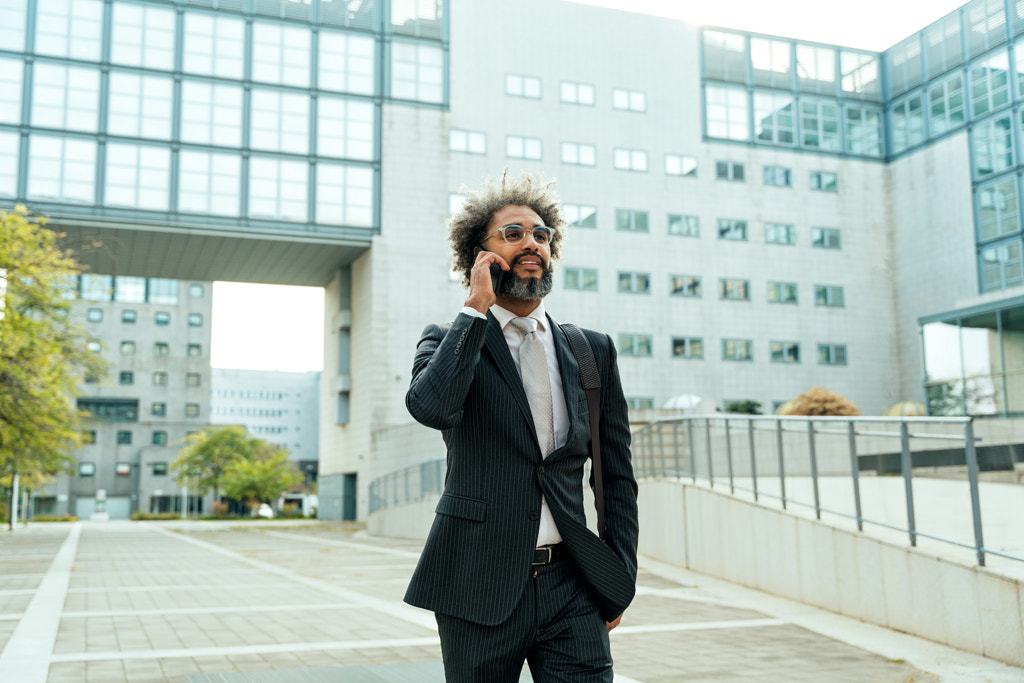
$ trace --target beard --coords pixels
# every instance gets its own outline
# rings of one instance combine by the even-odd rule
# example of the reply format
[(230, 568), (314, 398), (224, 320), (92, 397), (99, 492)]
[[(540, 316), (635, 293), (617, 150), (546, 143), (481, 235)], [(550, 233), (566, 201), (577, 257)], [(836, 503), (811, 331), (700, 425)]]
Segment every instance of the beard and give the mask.
[[(543, 299), (553, 289), (553, 268), (546, 262), (541, 277), (519, 277), (512, 269), (504, 274), (504, 280), (499, 293), (505, 296), (522, 300), (533, 301)], [(510, 265), (514, 268), (516, 263), (527, 254), (520, 254), (512, 260)]]

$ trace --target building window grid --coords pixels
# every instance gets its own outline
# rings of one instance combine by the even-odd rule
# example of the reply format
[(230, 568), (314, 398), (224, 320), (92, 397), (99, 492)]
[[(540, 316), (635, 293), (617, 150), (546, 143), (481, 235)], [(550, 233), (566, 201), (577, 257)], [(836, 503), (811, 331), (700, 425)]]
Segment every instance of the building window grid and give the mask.
[(844, 289), (842, 286), (828, 285), (815, 285), (815, 305), (827, 307), (842, 307), (845, 305), (844, 296)]
[(746, 220), (728, 219), (721, 219), (717, 219), (718, 238), (723, 240), (744, 241), (748, 241), (748, 224)]
[(719, 291), (720, 295), (720, 299), (728, 300), (750, 301), (750, 280), (734, 278), (721, 278)]
[(789, 224), (771, 223), (766, 223), (764, 227), (765, 233), (765, 242), (771, 244), (792, 245), (796, 245), (795, 231), (795, 227)]
[(507, 74), (505, 81), (505, 89), (506, 95), (534, 99), (541, 99), (541, 79), (537, 77), (527, 76), (515, 74)]
[(594, 291), (598, 291), (598, 273), (597, 269), (576, 267), (567, 267), (564, 269), (565, 275), (565, 289), (573, 290)]
[(615, 148), (613, 151), (613, 167), (618, 170), (625, 170), (637, 172), (647, 172), (648, 168), (648, 158), (647, 151), (622, 148)]
[(703, 359), (703, 339), (698, 337), (674, 337), (672, 340), (672, 356), (692, 359)]
[(637, 112), (646, 112), (646, 94), (641, 91), (637, 91), (619, 88), (612, 88), (612, 107), (613, 109)]
[(652, 336), (647, 334), (638, 334), (620, 333), (618, 337), (619, 343), (619, 356), (645, 357), (652, 357)]
[(561, 142), (561, 159), (562, 163), (570, 165), (596, 166), (596, 149), (595, 145), (582, 143), (566, 142)]
[(697, 159), (694, 157), (676, 154), (665, 154), (665, 171), (666, 175), (686, 177), (697, 177)]
[(770, 361), (773, 363), (780, 363), (795, 364), (800, 362), (800, 345), (798, 342), (784, 341), (770, 341)]
[(817, 361), (819, 365), (847, 365), (847, 346), (842, 344), (825, 344), (819, 343), (817, 346)]
[(650, 274), (641, 272), (631, 272), (619, 271), (617, 289), (619, 293), (625, 293), (650, 294)]
[(721, 350), (722, 360), (735, 361), (753, 361), (753, 344), (752, 340), (735, 339), (722, 339), (721, 344)]
[(510, 135), (506, 137), (506, 156), (513, 158), (520, 158), (534, 160), (542, 160), (542, 139), (536, 138)]
[(792, 187), (792, 171), (790, 168), (775, 166), (765, 166), (763, 169), (763, 181), (765, 186), (788, 187)]
[(574, 82), (562, 81), (560, 84), (560, 101), (564, 103), (592, 106), (595, 104), (595, 89), (593, 85)]
[(649, 216), (648, 212), (644, 211), (621, 209), (616, 209), (616, 229), (620, 231), (643, 232), (649, 232)]
[(669, 235), (692, 237), (699, 237), (700, 232), (699, 227), (699, 216), (690, 215), (668, 214), (667, 221), (667, 230)]
[(702, 295), (702, 277), (693, 275), (671, 275), (669, 282), (669, 290), (671, 296), (675, 296), (693, 298), (700, 298)]
[(597, 210), (596, 206), (577, 204), (562, 204), (562, 215), (567, 224), (574, 227), (597, 228)]
[(792, 304), (798, 304), (798, 288), (797, 283), (769, 281), (767, 284), (767, 299), (769, 303)]
[(745, 182), (745, 164), (741, 162), (721, 161), (715, 161), (715, 169), (716, 179), (737, 182)]
[(811, 243), (812, 247), (829, 249), (841, 249), (841, 233), (839, 229), (831, 228), (811, 227)]

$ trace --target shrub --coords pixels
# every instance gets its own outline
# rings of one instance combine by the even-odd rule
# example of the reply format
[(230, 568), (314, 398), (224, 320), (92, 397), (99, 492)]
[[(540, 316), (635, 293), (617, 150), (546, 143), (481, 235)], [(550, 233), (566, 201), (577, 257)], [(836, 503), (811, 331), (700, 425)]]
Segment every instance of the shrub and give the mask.
[(132, 514), (131, 519), (135, 521), (148, 521), (171, 520), (177, 520), (181, 518), (180, 513), (173, 513), (169, 512), (159, 513), (148, 513), (138, 510)]
[(34, 522), (75, 522), (79, 521), (79, 517), (68, 514), (62, 515), (36, 515), (29, 521)]
[(209, 517), (219, 519), (227, 519), (230, 505), (224, 502), (215, 502), (212, 503)]
[(821, 387), (814, 387), (793, 399), (784, 414), (791, 415), (820, 416), (855, 416), (860, 415), (860, 411), (854, 404), (844, 397)]
[(749, 400), (731, 402), (725, 403), (725, 411), (731, 413), (757, 415), (761, 415), (761, 402)]

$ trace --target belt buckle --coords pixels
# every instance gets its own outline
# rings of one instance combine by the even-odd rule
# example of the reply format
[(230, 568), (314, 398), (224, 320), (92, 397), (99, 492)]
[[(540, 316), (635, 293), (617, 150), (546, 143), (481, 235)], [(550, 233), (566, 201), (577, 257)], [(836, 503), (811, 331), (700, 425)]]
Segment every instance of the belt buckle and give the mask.
[(546, 561), (542, 562), (534, 562), (533, 565), (544, 565), (552, 563), (553, 550), (552, 546), (544, 546), (536, 550), (547, 550), (547, 557)]

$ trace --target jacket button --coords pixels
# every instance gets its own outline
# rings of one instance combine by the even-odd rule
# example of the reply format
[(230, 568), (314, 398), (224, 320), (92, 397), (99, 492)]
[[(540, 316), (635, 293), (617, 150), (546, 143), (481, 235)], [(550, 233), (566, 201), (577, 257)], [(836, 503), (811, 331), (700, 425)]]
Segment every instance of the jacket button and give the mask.
[(539, 466), (538, 471), (541, 475), (542, 474), (545, 472), (545, 467), (546, 466), (543, 465)]
[(536, 521), (540, 518), (538, 513), (531, 513), (530, 516), (530, 520), (532, 521)]

